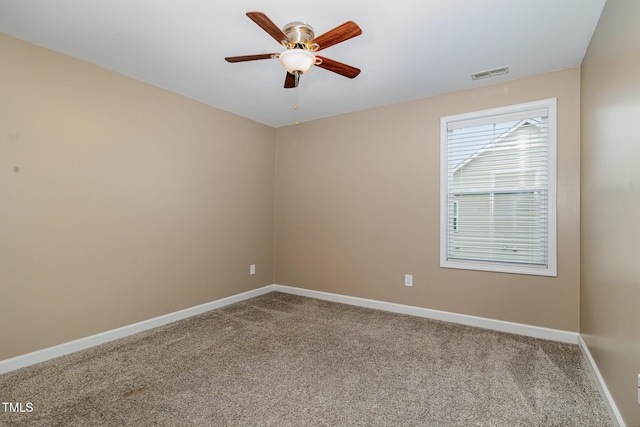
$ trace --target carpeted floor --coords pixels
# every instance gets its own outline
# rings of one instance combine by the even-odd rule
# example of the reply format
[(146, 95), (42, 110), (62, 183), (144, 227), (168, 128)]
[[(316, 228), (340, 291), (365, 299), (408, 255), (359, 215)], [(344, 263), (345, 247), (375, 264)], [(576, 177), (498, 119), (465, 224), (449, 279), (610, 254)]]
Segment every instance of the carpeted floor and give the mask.
[(33, 411), (20, 413), (0, 412), (0, 425), (21, 426), (259, 426), (610, 426), (611, 421), (577, 345), (569, 345), (274, 292), (178, 322), (0, 376), (0, 401), (32, 403)]

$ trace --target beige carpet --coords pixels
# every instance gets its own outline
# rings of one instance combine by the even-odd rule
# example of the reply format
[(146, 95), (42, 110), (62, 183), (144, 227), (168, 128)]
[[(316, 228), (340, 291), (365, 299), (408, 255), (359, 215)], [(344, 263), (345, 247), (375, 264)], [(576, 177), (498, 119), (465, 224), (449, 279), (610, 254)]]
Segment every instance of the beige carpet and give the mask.
[(577, 346), (524, 337), (274, 292), (185, 320), (0, 376), (0, 401), (33, 403), (32, 413), (6, 413), (0, 408), (0, 425), (21, 426), (336, 426), (607, 426), (612, 424)]

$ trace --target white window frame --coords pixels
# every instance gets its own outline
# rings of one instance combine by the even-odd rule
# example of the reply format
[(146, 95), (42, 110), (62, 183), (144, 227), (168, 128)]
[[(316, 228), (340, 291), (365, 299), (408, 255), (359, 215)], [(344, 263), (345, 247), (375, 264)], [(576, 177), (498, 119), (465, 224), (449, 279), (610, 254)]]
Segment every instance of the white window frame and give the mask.
[[(447, 268), (511, 273), (557, 277), (557, 229), (556, 225), (557, 149), (557, 98), (552, 98), (544, 100), (449, 116), (441, 118), (440, 187), (440, 267)], [(548, 120), (548, 198), (547, 229), (548, 233), (547, 248), (547, 266), (539, 266), (486, 261), (466, 260), (454, 260), (448, 259), (448, 226), (454, 222), (449, 221), (448, 190), (448, 130), (452, 122), (465, 122), (464, 126), (472, 126), (496, 122), (504, 120), (504, 116), (520, 117), (530, 111), (534, 113), (546, 108)], [(456, 233), (460, 228), (459, 215), (456, 222)]]

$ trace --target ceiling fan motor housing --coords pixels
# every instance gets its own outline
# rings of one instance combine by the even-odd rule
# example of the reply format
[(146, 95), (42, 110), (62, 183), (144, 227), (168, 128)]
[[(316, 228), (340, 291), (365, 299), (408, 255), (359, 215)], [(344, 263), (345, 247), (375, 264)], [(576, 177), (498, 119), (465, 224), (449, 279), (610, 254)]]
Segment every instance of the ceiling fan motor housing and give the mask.
[(307, 41), (308, 42), (314, 38), (314, 32), (312, 27), (308, 24), (302, 22), (296, 21), (288, 24), (283, 27), (283, 31), (289, 39), (293, 45), (297, 45), (301, 44), (306, 45)]

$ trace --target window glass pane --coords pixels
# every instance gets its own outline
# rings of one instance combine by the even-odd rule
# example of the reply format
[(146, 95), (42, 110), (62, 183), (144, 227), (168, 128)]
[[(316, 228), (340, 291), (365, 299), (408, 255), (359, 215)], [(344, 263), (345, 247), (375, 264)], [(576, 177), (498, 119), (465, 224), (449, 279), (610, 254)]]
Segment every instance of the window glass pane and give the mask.
[(538, 192), (467, 194), (455, 196), (460, 222), (457, 232), (451, 234), (450, 247), (450, 258), (483, 261), (490, 261), (546, 265), (545, 251), (546, 239), (545, 222), (540, 219), (541, 214), (545, 216), (542, 195)]

